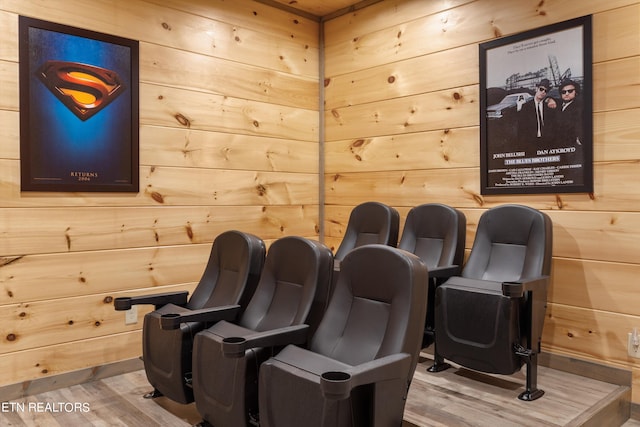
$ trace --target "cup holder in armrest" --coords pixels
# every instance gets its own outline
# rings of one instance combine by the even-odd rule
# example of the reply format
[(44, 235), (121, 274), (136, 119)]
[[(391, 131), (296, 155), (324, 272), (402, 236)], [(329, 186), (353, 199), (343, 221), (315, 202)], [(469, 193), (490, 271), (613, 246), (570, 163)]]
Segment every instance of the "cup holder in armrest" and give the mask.
[(523, 298), (523, 287), (522, 283), (518, 282), (502, 282), (502, 289), (503, 295), (512, 298)]
[(337, 371), (329, 371), (321, 374), (321, 388), (325, 398), (335, 400), (342, 400), (346, 399), (350, 396), (351, 386), (350, 387), (351, 376), (349, 373)]
[(179, 329), (181, 323), (180, 319), (181, 315), (176, 313), (165, 313), (160, 316), (161, 329), (172, 330)]
[(227, 337), (223, 338), (222, 345), (223, 352), (226, 357), (235, 358), (239, 358), (243, 357), (245, 353), (244, 344), (246, 343), (246, 339), (241, 337)]

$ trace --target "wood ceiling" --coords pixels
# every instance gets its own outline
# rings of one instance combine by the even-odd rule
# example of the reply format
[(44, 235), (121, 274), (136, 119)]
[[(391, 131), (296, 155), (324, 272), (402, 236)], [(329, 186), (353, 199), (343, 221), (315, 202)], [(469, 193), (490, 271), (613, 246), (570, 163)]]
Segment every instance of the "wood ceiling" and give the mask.
[(367, 0), (363, 1), (359, 0), (255, 0), (264, 3), (270, 3), (276, 6), (281, 5), (289, 9), (294, 9), (307, 15), (312, 15), (319, 18), (347, 12), (352, 7), (357, 9), (381, 0)]

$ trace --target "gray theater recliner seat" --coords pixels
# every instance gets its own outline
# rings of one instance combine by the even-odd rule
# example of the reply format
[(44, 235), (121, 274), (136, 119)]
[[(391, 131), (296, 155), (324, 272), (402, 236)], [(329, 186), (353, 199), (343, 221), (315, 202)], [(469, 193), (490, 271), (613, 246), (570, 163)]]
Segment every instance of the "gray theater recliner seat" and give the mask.
[(262, 364), (259, 376), (259, 403), (260, 427), (294, 427), (401, 426), (406, 396), (417, 362), (423, 330), (427, 298), (428, 272), (423, 262), (415, 255), (386, 245), (372, 244), (354, 249), (346, 255), (335, 290), (326, 312), (307, 349), (291, 344)]
[(435, 306), (435, 350), (436, 362), (430, 370), (439, 371), (449, 366), (441, 360), (447, 359), (465, 367), (483, 372), (499, 374), (514, 374), (526, 363), (526, 389), (518, 398), (529, 401), (539, 398), (544, 392), (537, 388), (537, 363), (544, 320), (552, 255), (552, 222), (546, 214), (530, 207), (518, 205), (503, 205), (487, 210), (480, 218), (471, 252), (460, 276), (453, 277), (437, 288)]
[(343, 238), (340, 245), (336, 251), (334, 258), (334, 265), (331, 289), (333, 289), (340, 273), (340, 265), (345, 256), (352, 250), (363, 245), (374, 244), (381, 244), (396, 247), (398, 242), (399, 224), (399, 214), (396, 209), (380, 202), (369, 201), (359, 204), (352, 209)]
[[(154, 390), (144, 396), (148, 398), (163, 395), (179, 403), (189, 403), (193, 401), (193, 394), (189, 382), (191, 374), (193, 337), (198, 332), (221, 319), (233, 320), (237, 317), (241, 306), (245, 306), (255, 289), (265, 258), (265, 244), (261, 239), (251, 234), (233, 230), (222, 233), (214, 240), (205, 270), (191, 297), (187, 300), (188, 292), (167, 293), (130, 297), (116, 298), (114, 304), (115, 310), (128, 310), (132, 305), (149, 304), (155, 305), (155, 310), (145, 315), (143, 326), (143, 359), (146, 375)], [(203, 321), (193, 321), (181, 324), (177, 330), (161, 330), (160, 319), (164, 314), (171, 313), (186, 315), (208, 308), (223, 306), (229, 308), (222, 316), (213, 316)]]
[(382, 203), (370, 201), (357, 205), (351, 212), (342, 241), (335, 254), (336, 261), (342, 261), (348, 252), (355, 248), (367, 244), (380, 244), (389, 245), (395, 247), (397, 244), (399, 229), (399, 215), (396, 209)]
[(462, 212), (449, 206), (435, 203), (430, 203), (417, 206), (411, 209), (407, 216), (398, 248), (402, 249), (415, 254), (422, 259), (429, 271), (429, 293), (424, 335), (422, 344), (423, 348), (433, 343), (435, 331), (434, 322), (434, 311), (435, 289), (450, 277), (460, 274), (463, 265), (466, 234), (466, 218)]
[(305, 344), (326, 307), (331, 280), (333, 255), (330, 249), (317, 241), (292, 236), (279, 239), (270, 246), (262, 273), (254, 295), (246, 309), (236, 323), (222, 321), (199, 333), (194, 340), (193, 361), (193, 385), (196, 407), (203, 419), (203, 425), (242, 427), (249, 424), (258, 409), (257, 382), (260, 364), (288, 343)]

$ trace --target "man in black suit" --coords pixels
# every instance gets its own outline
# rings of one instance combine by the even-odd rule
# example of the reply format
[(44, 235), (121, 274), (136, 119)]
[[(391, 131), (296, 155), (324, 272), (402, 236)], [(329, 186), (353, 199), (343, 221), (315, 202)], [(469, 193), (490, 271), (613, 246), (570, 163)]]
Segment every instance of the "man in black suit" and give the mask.
[(583, 134), (583, 105), (580, 96), (580, 86), (577, 82), (567, 79), (562, 81), (559, 87), (559, 91), (562, 103), (558, 103), (558, 114), (558, 146), (566, 150), (571, 150), (561, 155), (563, 163), (568, 166), (573, 166), (564, 170), (565, 179), (572, 180), (574, 184), (581, 184), (583, 180), (584, 157), (583, 144), (584, 139)]
[(579, 96), (580, 90), (580, 85), (572, 80), (568, 79), (562, 81), (559, 88), (559, 92), (563, 103), (559, 106), (559, 121), (558, 136), (562, 146), (581, 146), (583, 139), (583, 129), (582, 122), (583, 110), (582, 101)]
[(548, 95), (551, 88), (549, 80), (545, 78), (537, 85), (533, 100), (524, 104), (518, 114), (518, 133), (519, 145), (525, 149), (528, 155), (535, 155), (537, 150), (551, 148), (556, 145), (556, 123), (558, 111), (556, 102)]

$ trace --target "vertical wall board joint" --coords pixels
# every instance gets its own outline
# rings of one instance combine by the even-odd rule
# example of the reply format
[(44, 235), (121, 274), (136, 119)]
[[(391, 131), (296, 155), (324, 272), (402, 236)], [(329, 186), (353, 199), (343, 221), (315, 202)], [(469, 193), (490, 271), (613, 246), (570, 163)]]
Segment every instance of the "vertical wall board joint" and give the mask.
[(318, 205), (319, 213), (318, 217), (319, 225), (319, 240), (324, 243), (325, 239), (325, 228), (324, 224), (325, 216), (325, 182), (324, 178), (325, 160), (325, 126), (324, 115), (325, 93), (325, 87), (324, 83), (325, 77), (325, 57), (324, 50), (325, 46), (324, 33), (324, 25), (325, 21), (321, 19), (318, 27), (319, 35), (318, 34), (319, 42), (319, 77), (318, 81), (319, 87), (319, 145), (319, 168), (318, 172), (319, 176), (319, 201)]

